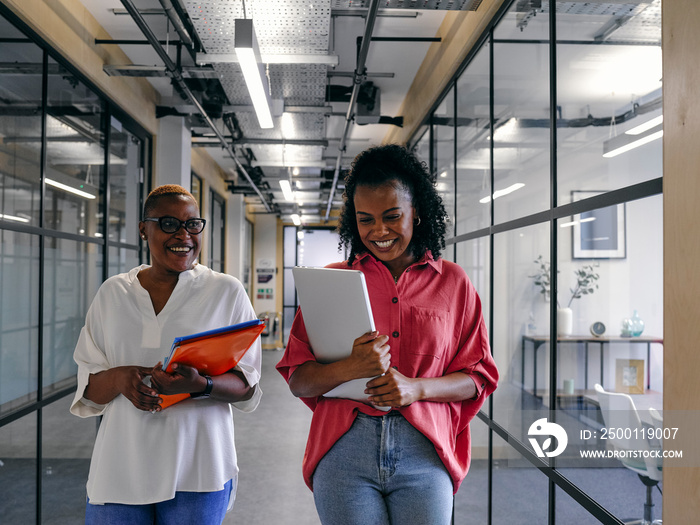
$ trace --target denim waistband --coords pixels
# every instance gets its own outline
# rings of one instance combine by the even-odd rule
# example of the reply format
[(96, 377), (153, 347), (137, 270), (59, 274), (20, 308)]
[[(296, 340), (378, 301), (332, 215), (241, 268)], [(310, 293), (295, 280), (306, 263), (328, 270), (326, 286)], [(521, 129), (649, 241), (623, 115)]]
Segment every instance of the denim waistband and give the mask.
[(357, 412), (357, 417), (359, 418), (376, 419), (380, 419), (386, 417), (396, 417), (401, 416), (400, 411), (392, 409), (388, 412), (384, 414), (375, 416), (364, 413), (360, 411)]

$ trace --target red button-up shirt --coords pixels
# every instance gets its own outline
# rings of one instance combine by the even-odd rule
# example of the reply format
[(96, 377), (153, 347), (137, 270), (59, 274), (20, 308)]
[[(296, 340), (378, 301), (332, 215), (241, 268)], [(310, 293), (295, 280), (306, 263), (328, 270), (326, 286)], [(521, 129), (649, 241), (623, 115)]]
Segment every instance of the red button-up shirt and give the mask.
[[(434, 261), (429, 251), (422, 259), (408, 267), (396, 283), (387, 267), (368, 253), (359, 255), (350, 267), (344, 262), (331, 264), (327, 267), (361, 270), (365, 276), (376, 329), (381, 334), (390, 335), (391, 366), (407, 377), (439, 377), (456, 372), (465, 373), (473, 379), (477, 388), (477, 396), (472, 399), (450, 403), (421, 401), (397, 409), (409, 422), (432, 442), (452, 479), (455, 493), (466, 475), (470, 465), (470, 440), (469, 423), (481, 408), (485, 399), (497, 386), (498, 374), (490, 349), (479, 297), (463, 269), (454, 263), (440, 259)], [(318, 397), (301, 399), (314, 411), (303, 463), (303, 476), (308, 486), (312, 489), (312, 476), (318, 462), (351, 426), (358, 411), (371, 415), (381, 416), (385, 413), (363, 403), (346, 399)], [(287, 382), (298, 366), (316, 359), (309, 343), (300, 310), (294, 319), (285, 353), (277, 368)]]

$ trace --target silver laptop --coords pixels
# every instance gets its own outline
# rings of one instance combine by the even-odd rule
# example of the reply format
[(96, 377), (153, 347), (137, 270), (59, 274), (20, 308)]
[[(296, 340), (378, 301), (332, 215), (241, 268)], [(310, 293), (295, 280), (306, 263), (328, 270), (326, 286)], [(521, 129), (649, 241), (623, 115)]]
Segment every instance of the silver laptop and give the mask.
[[(351, 353), (354, 340), (360, 336), (375, 329), (365, 278), (361, 271), (354, 270), (302, 267), (294, 267), (292, 270), (302, 313), (310, 344), (318, 362), (329, 363), (348, 357)], [(363, 378), (347, 382), (326, 393), (324, 397), (342, 397), (367, 402), (367, 395), (363, 393), (370, 378)]]

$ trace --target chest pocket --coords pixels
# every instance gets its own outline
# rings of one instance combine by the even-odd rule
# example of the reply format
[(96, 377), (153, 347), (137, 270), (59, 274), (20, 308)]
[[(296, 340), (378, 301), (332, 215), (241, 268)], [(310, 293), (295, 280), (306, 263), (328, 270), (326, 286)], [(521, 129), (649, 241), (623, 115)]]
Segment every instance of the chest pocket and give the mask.
[(407, 351), (410, 356), (411, 361), (415, 361), (415, 366), (412, 362), (411, 367), (417, 372), (426, 373), (427, 369), (440, 364), (449, 353), (449, 347), (452, 332), (449, 320), (449, 312), (445, 310), (411, 306), (411, 331)]

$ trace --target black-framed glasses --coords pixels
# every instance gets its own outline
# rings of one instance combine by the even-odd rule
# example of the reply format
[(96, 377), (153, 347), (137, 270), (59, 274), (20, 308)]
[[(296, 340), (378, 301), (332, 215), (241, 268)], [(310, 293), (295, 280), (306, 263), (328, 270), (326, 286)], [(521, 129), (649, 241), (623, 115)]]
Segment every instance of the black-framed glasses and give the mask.
[(185, 221), (182, 221), (174, 217), (165, 216), (158, 218), (147, 218), (141, 219), (145, 222), (158, 222), (161, 230), (165, 233), (173, 234), (179, 231), (181, 227), (184, 227), (187, 232), (194, 235), (201, 233), (205, 226), (207, 220), (200, 218), (192, 218)]

